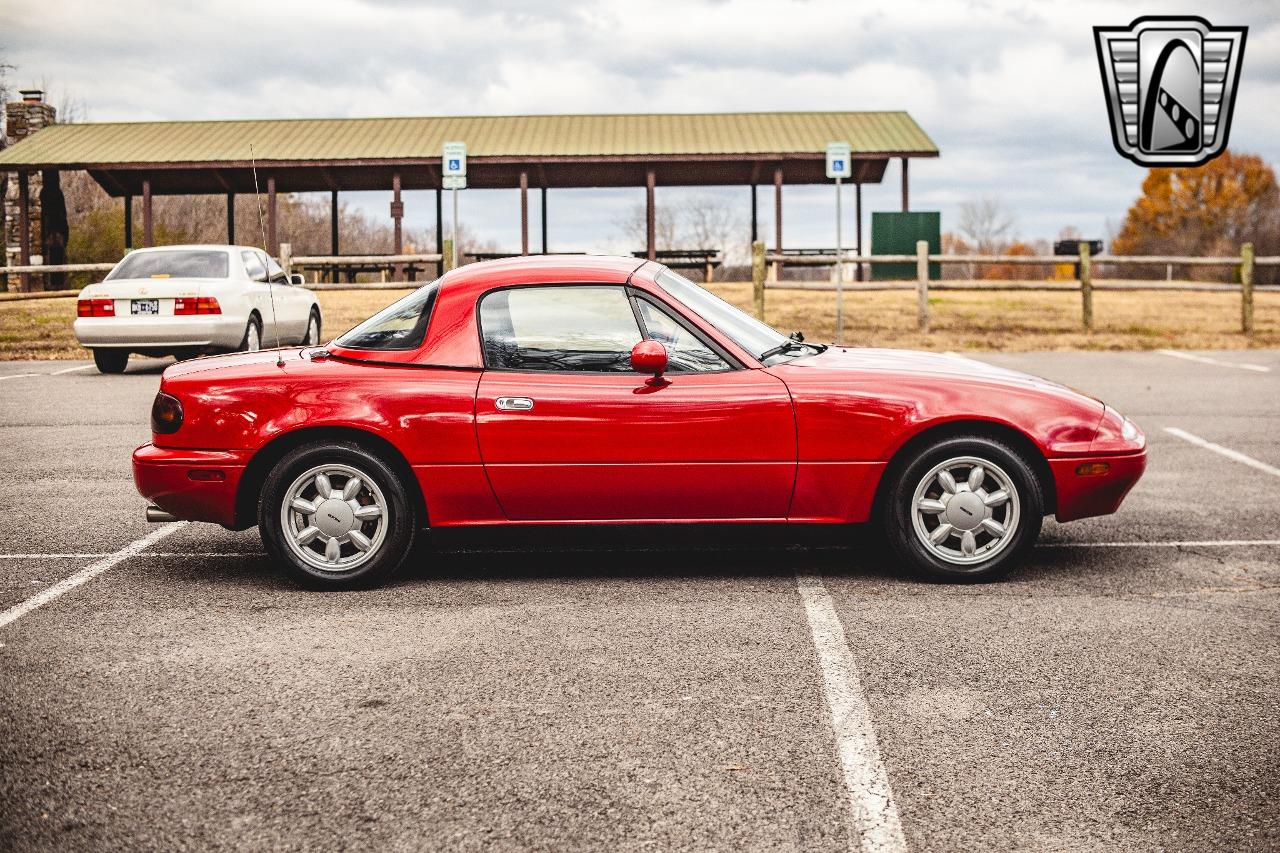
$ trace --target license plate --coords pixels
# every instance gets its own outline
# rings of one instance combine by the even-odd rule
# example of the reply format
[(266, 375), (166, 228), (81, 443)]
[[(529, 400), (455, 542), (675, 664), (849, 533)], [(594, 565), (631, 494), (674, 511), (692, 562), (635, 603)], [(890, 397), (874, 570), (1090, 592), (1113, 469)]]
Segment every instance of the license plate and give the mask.
[(159, 311), (159, 299), (149, 299), (135, 300), (131, 300), (131, 314), (136, 315), (158, 315)]

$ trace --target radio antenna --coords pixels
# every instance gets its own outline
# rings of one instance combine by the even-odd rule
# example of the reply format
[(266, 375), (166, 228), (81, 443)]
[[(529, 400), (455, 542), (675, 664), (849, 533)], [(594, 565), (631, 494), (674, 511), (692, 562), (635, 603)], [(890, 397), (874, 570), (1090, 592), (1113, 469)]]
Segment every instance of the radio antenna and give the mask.
[(274, 300), (274, 284), (271, 279), (269, 264), (271, 253), (267, 243), (260, 191), (253, 146), (251, 142), (249, 146), (251, 161), (251, 166), (261, 239), (264, 250), (268, 258), (268, 264), (266, 269), (269, 297), (272, 315), (272, 322), (277, 352), (277, 366), (284, 367), (283, 355), (280, 350), (281, 344)]

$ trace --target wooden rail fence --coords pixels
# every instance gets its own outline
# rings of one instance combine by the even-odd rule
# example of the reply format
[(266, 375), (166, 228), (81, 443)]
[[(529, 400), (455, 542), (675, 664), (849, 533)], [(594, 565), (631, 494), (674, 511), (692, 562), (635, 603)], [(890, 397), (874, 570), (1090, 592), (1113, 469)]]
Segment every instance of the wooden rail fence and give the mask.
[[(1046, 256), (929, 254), (927, 242), (919, 241), (915, 255), (857, 255), (849, 251), (839, 258), (833, 253), (821, 255), (767, 252), (762, 241), (752, 244), (753, 301), (757, 317), (764, 319), (766, 291), (788, 289), (834, 291), (845, 293), (907, 290), (914, 289), (917, 294), (917, 327), (928, 333), (930, 321), (929, 292), (934, 291), (979, 291), (1078, 292), (1081, 296), (1081, 318), (1083, 329), (1092, 330), (1094, 323), (1093, 293), (1101, 290), (1239, 292), (1241, 297), (1241, 331), (1251, 334), (1254, 324), (1254, 293), (1258, 291), (1278, 292), (1280, 285), (1254, 286), (1252, 277), (1257, 266), (1280, 266), (1280, 256), (1256, 256), (1251, 242), (1243, 245), (1239, 256), (1112, 256), (1092, 258), (1088, 242), (1079, 243), (1079, 254)], [(930, 280), (929, 263), (954, 264), (1004, 264), (1030, 266), (1073, 265), (1079, 270), (1077, 279), (1013, 284), (995, 280)], [(1093, 271), (1096, 264), (1122, 267), (1160, 265), (1217, 266), (1238, 269), (1239, 283), (1182, 283), (1162, 281), (1126, 280), (1095, 284)], [(872, 283), (849, 282), (848, 267), (875, 263), (916, 264), (916, 282), (890, 281)], [(778, 281), (779, 265), (833, 268), (831, 283)]]

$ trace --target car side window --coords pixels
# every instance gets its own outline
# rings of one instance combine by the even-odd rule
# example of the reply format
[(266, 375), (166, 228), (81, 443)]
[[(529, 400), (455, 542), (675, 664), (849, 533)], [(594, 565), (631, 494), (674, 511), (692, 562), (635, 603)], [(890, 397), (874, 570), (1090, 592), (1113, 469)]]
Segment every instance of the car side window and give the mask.
[(290, 284), (288, 278), (283, 269), (274, 258), (266, 255), (266, 268), (268, 275), (270, 281), (282, 284)]
[(710, 348), (689, 328), (666, 311), (645, 299), (636, 299), (648, 338), (662, 343), (668, 352), (668, 372), (711, 372), (728, 370), (732, 367), (719, 355)]
[(620, 286), (557, 286), (548, 287), (524, 287), (495, 291), (484, 296), (480, 305), (480, 322), (486, 365), (491, 368), (526, 371), (622, 372), (631, 370), (630, 360), (631, 348), (643, 339), (626, 290)]
[(252, 281), (267, 281), (267, 272), (260, 257), (256, 252), (248, 251), (242, 251), (241, 255), (245, 268), (247, 274)]

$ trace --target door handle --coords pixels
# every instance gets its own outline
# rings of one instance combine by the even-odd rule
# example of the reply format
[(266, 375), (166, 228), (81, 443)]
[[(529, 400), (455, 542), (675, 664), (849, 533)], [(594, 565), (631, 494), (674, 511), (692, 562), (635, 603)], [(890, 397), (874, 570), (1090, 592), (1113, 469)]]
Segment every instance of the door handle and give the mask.
[(500, 397), (495, 400), (496, 408), (501, 411), (527, 411), (533, 409), (534, 405), (534, 401), (530, 398), (526, 397)]

